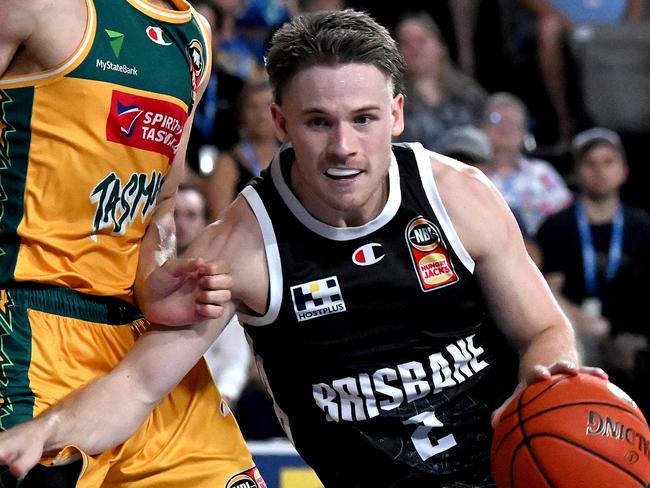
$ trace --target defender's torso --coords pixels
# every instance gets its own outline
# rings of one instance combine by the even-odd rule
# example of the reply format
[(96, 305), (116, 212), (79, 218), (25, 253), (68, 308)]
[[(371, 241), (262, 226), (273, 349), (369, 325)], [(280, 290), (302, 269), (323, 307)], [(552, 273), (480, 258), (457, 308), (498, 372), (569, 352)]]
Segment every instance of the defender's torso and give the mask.
[(177, 11), (159, 9), (142, 0), (87, 0), (87, 29), (80, 46), (63, 65), (43, 73), (9, 76), (0, 79), (0, 228), (0, 262), (1, 284), (26, 281), (70, 287), (89, 294), (120, 296), (129, 299), (137, 265), (139, 245), (157, 200), (165, 175), (169, 169), (208, 59), (202, 27), (184, 0), (175, 0)]

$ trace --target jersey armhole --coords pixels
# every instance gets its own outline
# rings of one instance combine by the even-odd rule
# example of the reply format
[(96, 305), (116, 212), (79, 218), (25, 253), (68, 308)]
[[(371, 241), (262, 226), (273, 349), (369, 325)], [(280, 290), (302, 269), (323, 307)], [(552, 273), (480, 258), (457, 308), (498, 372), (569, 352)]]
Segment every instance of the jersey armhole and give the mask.
[(253, 187), (247, 186), (242, 190), (241, 194), (246, 200), (255, 215), (262, 233), (265, 251), (269, 280), (269, 296), (267, 309), (264, 315), (258, 316), (239, 312), (238, 315), (241, 321), (252, 326), (260, 326), (267, 325), (275, 321), (280, 311), (282, 300), (283, 290), (283, 282), (280, 256), (276, 237), (269, 214), (259, 195)]
[(430, 152), (423, 147), (420, 143), (415, 143), (410, 145), (415, 155), (422, 184), (424, 190), (428, 201), (435, 213), (454, 251), (466, 269), (473, 275), (475, 266), (475, 262), (463, 245), (453, 225), (439, 194), (432, 170), (430, 156)]

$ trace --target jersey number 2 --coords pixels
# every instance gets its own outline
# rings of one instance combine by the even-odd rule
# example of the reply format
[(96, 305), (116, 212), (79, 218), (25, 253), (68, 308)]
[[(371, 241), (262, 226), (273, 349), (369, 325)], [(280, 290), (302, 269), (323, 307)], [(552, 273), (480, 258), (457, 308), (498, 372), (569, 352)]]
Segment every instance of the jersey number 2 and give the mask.
[(443, 425), (437, 418), (434, 412), (423, 412), (404, 421), (404, 424), (415, 424), (417, 427), (411, 437), (413, 443), (415, 448), (422, 460), (426, 460), (433, 456), (452, 448), (457, 445), (457, 443), (452, 433), (439, 439), (433, 439), (437, 442), (434, 444), (428, 434), (434, 428), (443, 427)]

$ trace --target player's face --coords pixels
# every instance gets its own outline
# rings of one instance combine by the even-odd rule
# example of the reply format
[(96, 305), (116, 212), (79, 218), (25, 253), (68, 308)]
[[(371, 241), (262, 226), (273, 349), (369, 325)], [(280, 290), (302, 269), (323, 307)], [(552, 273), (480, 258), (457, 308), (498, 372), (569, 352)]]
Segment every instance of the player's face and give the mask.
[(586, 152), (576, 167), (576, 173), (581, 191), (594, 200), (599, 200), (617, 195), (621, 187), (625, 181), (629, 170), (620, 155), (615, 149), (606, 144), (600, 144)]
[(366, 64), (346, 64), (333, 66), (317, 66), (303, 70), (296, 74), (284, 91), (282, 105), (271, 106), (278, 135), (282, 141), (292, 143), (297, 159), (292, 169), (292, 184), (295, 192), (307, 210), (317, 218), (332, 225), (343, 226), (362, 225), (378, 215), (386, 201), (388, 189), (387, 175), (391, 157), (391, 139), (403, 131), (403, 95), (392, 97), (392, 87), (387, 77), (374, 66)]
[(483, 129), (490, 139), (496, 153), (510, 153), (519, 151), (522, 146), (524, 139), (526, 130), (524, 116), (515, 106), (504, 105), (497, 108), (488, 115), (488, 120), (484, 121)]

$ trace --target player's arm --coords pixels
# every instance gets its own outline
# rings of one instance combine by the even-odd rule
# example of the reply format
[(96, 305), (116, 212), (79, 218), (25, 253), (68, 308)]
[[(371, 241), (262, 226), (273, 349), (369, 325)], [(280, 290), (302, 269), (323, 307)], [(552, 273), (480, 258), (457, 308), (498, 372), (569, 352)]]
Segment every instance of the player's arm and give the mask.
[[(225, 313), (216, 319), (207, 319), (186, 327), (162, 327), (149, 330), (142, 335), (125, 357), (110, 373), (95, 380), (67, 397), (32, 420), (0, 433), (0, 465), (7, 465), (16, 476), (22, 476), (38, 462), (43, 452), (53, 454), (68, 445), (74, 445), (90, 454), (98, 453), (121, 443), (132, 435), (152, 410), (187, 373), (215, 340), (233, 315), (235, 307), (233, 302), (224, 304)], [(233, 277), (239, 285), (233, 287), (237, 301), (248, 310), (263, 311), (266, 303), (268, 281), (261, 235), (254, 217), (242, 199), (234, 204), (232, 212), (226, 211), (223, 221), (207, 227), (187, 251), (191, 256), (209, 259), (220, 258), (232, 263)]]
[(18, 50), (30, 37), (36, 29), (43, 7), (43, 1), (29, 0), (3, 0), (0, 4), (0, 78), (6, 73), (14, 58)]
[[(194, 110), (186, 122), (178, 148), (161, 189), (156, 207), (141, 243), (138, 266), (134, 289), (137, 303), (150, 321), (166, 325), (187, 325), (206, 318), (216, 318), (224, 312), (221, 304), (229, 300), (230, 296), (225, 285), (224, 275), (228, 270), (224, 264), (189, 258), (177, 259), (174, 214), (176, 192), (184, 176), (185, 158), (194, 116)], [(206, 62), (204, 75), (201, 80), (194, 106), (196, 107), (208, 84), (211, 66)], [(164, 267), (165, 273), (159, 273), (156, 293), (151, 293), (152, 289), (147, 283), (151, 278), (151, 272)], [(208, 22), (201, 16), (206, 32), (206, 42), (210, 39)], [(147, 286), (150, 293), (142, 293)], [(206, 48), (206, 53), (210, 52), (209, 44)], [(208, 55), (206, 61), (210, 61)]]
[(542, 275), (527, 253), (520, 230), (504, 199), (485, 176), (468, 167), (451, 167), (444, 165), (434, 165), (437, 170), (443, 200), (463, 244), (475, 262), (475, 274), (480, 285), (488, 307), (497, 324), (520, 354), (520, 375), (522, 379), (533, 380), (561, 371), (576, 372), (579, 361), (572, 328), (567, 318), (558, 305)]

